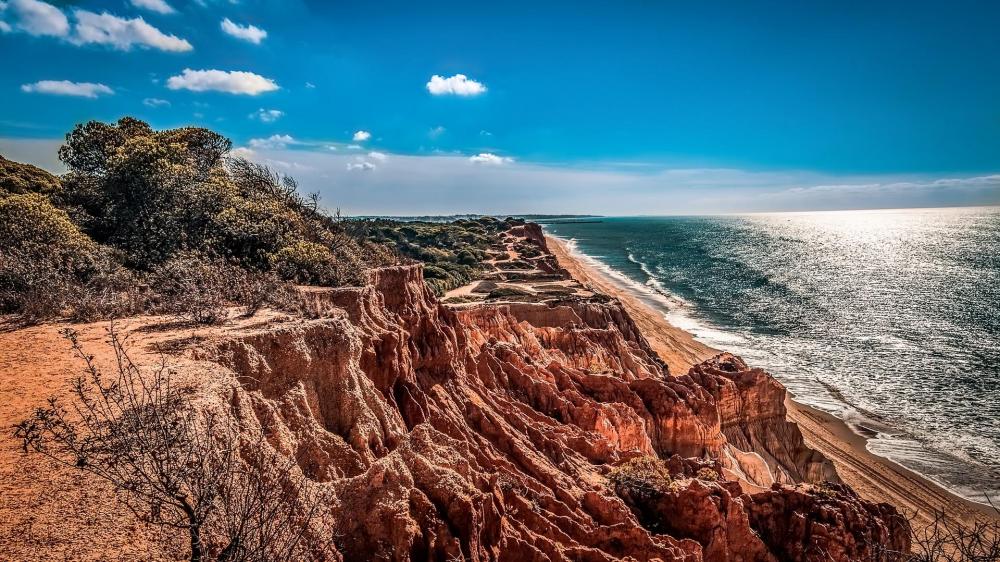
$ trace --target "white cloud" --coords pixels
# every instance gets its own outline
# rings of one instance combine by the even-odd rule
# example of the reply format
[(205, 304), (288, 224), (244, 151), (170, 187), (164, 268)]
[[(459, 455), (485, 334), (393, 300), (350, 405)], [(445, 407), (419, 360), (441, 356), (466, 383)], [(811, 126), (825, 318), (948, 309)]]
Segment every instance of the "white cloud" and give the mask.
[(501, 157), (491, 153), (481, 153), (471, 157), (467, 160), (475, 164), (500, 165), (513, 162), (513, 158)]
[(128, 51), (134, 46), (153, 48), (170, 52), (185, 52), (193, 50), (192, 45), (186, 40), (173, 35), (165, 34), (155, 27), (147, 23), (140, 17), (129, 19), (123, 18), (104, 12), (100, 14), (79, 9), (74, 12), (77, 21), (74, 34), (69, 40), (76, 44), (95, 44), (108, 45), (120, 50)]
[(259, 108), (256, 112), (249, 115), (250, 119), (257, 119), (265, 123), (272, 123), (276, 121), (284, 115), (283, 111), (275, 109), (269, 109)]
[(482, 136), (488, 137), (493, 136), (493, 133), (490, 132), (485, 130), (481, 130), (479, 134)]
[(165, 0), (130, 0), (133, 6), (139, 8), (144, 9), (161, 14), (170, 14), (175, 12), (174, 8), (168, 4)]
[(355, 144), (351, 144), (346, 146), (346, 148), (350, 150), (359, 150), (363, 148), (359, 145)]
[(287, 134), (283, 135), (276, 134), (264, 139), (251, 139), (249, 143), (250, 148), (274, 150), (287, 148), (288, 145), (299, 144), (294, 138)]
[(111, 95), (114, 93), (112, 89), (105, 85), (100, 83), (80, 82), (73, 82), (66, 80), (57, 81), (53, 80), (44, 80), (29, 84), (25, 84), (21, 86), (21, 90), (27, 93), (36, 93), (56, 95), (82, 97), (94, 99), (101, 95)]
[(237, 157), (246, 158), (248, 159), (253, 157), (256, 155), (255, 151), (249, 148), (245, 147), (239, 147), (230, 151), (230, 156)]
[(445, 95), (474, 96), (487, 92), (486, 86), (480, 82), (468, 78), (463, 74), (457, 74), (448, 78), (437, 75), (433, 75), (430, 80), (426, 85), (427, 90), (434, 95)]
[(305, 85), (306, 88), (310, 89), (314, 89), (316, 88), (315, 84), (314, 84), (310, 82), (306, 82)]
[(435, 139), (443, 135), (446, 131), (445, 127), (441, 126), (437, 126), (429, 130), (428, 135), (431, 139)]
[(376, 169), (376, 165), (370, 162), (364, 160), (359, 157), (356, 162), (348, 162), (345, 168), (349, 171), (371, 171)]
[(249, 24), (245, 26), (232, 22), (229, 18), (225, 18), (220, 25), (222, 30), (227, 34), (236, 38), (255, 44), (260, 44), (262, 40), (268, 36), (265, 30)]
[(9, 15), (9, 21), (3, 21), (0, 30), (7, 32), (18, 30), (36, 36), (45, 36), (66, 37), (70, 31), (70, 25), (67, 17), (60, 9), (48, 3), (37, 0), (11, 0), (5, 3), (0, 3), (0, 14)]
[(184, 69), (181, 75), (173, 76), (168, 79), (167, 87), (173, 90), (184, 89), (197, 92), (216, 91), (234, 94), (253, 95), (280, 89), (278, 85), (272, 80), (251, 72), (238, 71), (200, 70)]
[[(5, 22), (1, 20), (0, 21), (0, 32), (11, 32), (12, 30), (11, 26)], [(2, 10), (4, 9), (0, 8), (0, 12), (4, 11)]]
[(387, 156), (385, 153), (374, 151), (368, 152), (368, 157), (373, 160), (380, 161), (378, 162), (383, 162), (387, 160)]
[(168, 107), (172, 104), (167, 100), (156, 98), (146, 98), (142, 101), (144, 105), (155, 108), (158, 107)]
[(360, 131), (355, 132), (352, 139), (356, 142), (363, 142), (369, 140), (371, 137), (371, 133), (363, 130), (358, 130)]

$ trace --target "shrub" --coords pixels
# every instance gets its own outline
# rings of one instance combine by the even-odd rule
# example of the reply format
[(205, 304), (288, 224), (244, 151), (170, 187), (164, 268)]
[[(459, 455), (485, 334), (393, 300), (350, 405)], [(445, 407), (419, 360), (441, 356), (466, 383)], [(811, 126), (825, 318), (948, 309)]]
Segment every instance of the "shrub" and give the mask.
[(427, 279), (448, 279), (450, 274), (446, 271), (440, 267), (433, 265), (425, 265), (424, 270), (424, 277)]
[(712, 469), (713, 468), (704, 467), (699, 469), (696, 473), (696, 478), (700, 480), (711, 482), (719, 481), (720, 477), (719, 473)]
[(520, 288), (508, 286), (495, 289), (489, 292), (486, 299), (494, 299), (529, 296), (533, 294), (526, 290)]
[(59, 179), (51, 174), (33, 165), (14, 162), (0, 155), (0, 197), (11, 194), (37, 193), (45, 195), (57, 194), (61, 189), (61, 183)]
[(112, 263), (106, 270), (102, 270), (91, 277), (79, 290), (70, 304), (69, 318), (76, 322), (88, 322), (101, 319), (125, 317), (144, 312), (148, 307), (149, 295), (138, 274)]
[(457, 255), (457, 260), (459, 264), (466, 265), (478, 265), (481, 260), (476, 254), (469, 250), (465, 249), (460, 251)]
[(0, 198), (0, 310), (7, 312), (19, 312), (27, 321), (36, 321), (62, 314), (69, 303), (77, 300), (84, 284), (94, 276), (113, 267), (113, 263), (105, 252), (73, 223), (65, 211), (55, 208), (46, 197), (35, 193), (29, 193)]
[(117, 366), (112, 373), (102, 373), (80, 346), (72, 332), (67, 333), (77, 355), (85, 364), (85, 372), (75, 380), (68, 401), (54, 397), (15, 427), (14, 437), (22, 442), (23, 450), (39, 453), (69, 468), (84, 471), (111, 484), (119, 500), (139, 521), (186, 534), (190, 561), (328, 560), (334, 557), (329, 540), (316, 536), (310, 531), (323, 499), (295, 469), (295, 463), (270, 450), (261, 432), (243, 432), (232, 411), (215, 412), (193, 406), (189, 390), (175, 384), (165, 362), (149, 372), (134, 364), (120, 336), (112, 328), (110, 339)]
[(233, 292), (235, 282), (240, 276), (235, 274), (235, 268), (220, 260), (211, 260), (194, 252), (180, 255), (156, 267), (147, 278), (156, 293), (153, 308), (154, 312), (175, 314), (199, 323), (210, 324), (218, 323), (226, 318), (227, 293)]
[(291, 245), (284, 247), (275, 254), (272, 262), (275, 270), (282, 278), (300, 283), (325, 284), (335, 284), (338, 277), (338, 265), (330, 249), (320, 244), (306, 241), (299, 241)]
[(672, 481), (667, 463), (656, 456), (644, 456), (631, 459), (613, 468), (609, 473), (608, 477), (617, 493), (634, 498), (647, 498), (659, 496), (669, 491)]

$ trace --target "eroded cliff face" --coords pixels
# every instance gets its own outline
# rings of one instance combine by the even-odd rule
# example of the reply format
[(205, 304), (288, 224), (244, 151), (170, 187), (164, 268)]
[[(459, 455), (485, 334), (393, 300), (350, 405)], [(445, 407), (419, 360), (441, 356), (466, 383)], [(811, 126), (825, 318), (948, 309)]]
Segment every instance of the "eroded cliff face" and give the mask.
[[(265, 427), (269, 444), (296, 461), (298, 470), (327, 490), (335, 541), (344, 560), (751, 560), (869, 560), (877, 542), (897, 550), (907, 549), (905, 523), (890, 506), (867, 504), (842, 487), (816, 492), (807, 484), (794, 488), (782, 485), (836, 478), (830, 463), (804, 446), (795, 426), (784, 421), (784, 389), (770, 377), (730, 355), (720, 356), (679, 377), (669, 373), (617, 302), (573, 300), (551, 303), (486, 304), (454, 311), (438, 303), (423, 283), (420, 265), (374, 271), (363, 288), (313, 290), (305, 295), (316, 319), (273, 325), (215, 342), (198, 354), (231, 370), (240, 384), (232, 399), (235, 411), (250, 424)], [(613, 467), (631, 458), (652, 455), (668, 460), (675, 483), (667, 490), (639, 498), (616, 494), (606, 475)], [(703, 467), (724, 478), (694, 478)]]

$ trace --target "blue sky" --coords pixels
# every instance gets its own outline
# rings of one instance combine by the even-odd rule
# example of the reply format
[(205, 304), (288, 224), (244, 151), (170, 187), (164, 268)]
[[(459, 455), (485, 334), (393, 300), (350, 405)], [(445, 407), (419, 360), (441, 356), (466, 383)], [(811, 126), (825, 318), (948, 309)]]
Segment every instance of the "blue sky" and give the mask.
[(160, 128), (201, 124), (231, 136), (241, 153), (296, 176), (306, 188), (321, 191), (327, 203), (357, 213), (524, 212), (666, 213), (820, 209), (1000, 203), (1000, 4), (993, 2), (528, 2), (524, 3), (302, 2), (131, 0), (79, 3), (0, 0), (0, 48), (6, 67), (0, 77), (0, 153), (55, 169), (54, 147), (75, 122), (135, 115)]

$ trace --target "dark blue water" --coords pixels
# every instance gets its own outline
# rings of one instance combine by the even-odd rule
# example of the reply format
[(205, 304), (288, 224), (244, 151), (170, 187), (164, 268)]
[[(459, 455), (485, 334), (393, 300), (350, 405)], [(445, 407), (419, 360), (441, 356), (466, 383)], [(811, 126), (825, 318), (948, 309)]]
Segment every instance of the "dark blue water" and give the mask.
[(669, 319), (714, 347), (734, 351), (779, 378), (799, 400), (837, 415), (854, 425), (878, 432), (868, 448), (936, 480), (968, 498), (1000, 497), (1000, 208), (947, 209), (798, 213), (713, 217), (610, 218), (598, 223), (546, 225), (549, 233), (571, 240), (577, 251), (592, 258), (637, 290), (658, 293)]

